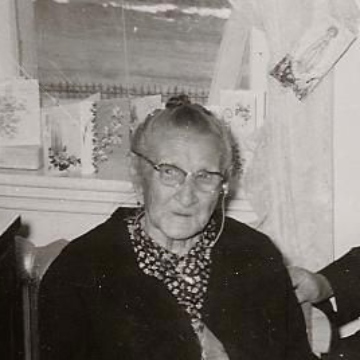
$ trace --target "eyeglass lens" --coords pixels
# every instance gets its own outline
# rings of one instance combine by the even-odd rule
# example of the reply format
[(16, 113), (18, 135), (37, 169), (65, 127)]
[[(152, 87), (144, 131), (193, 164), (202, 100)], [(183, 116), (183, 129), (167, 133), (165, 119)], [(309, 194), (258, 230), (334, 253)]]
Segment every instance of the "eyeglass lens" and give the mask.
[(185, 181), (188, 176), (192, 176), (195, 185), (200, 191), (207, 192), (212, 192), (217, 190), (224, 181), (223, 177), (220, 173), (214, 172), (210, 172), (206, 170), (201, 170), (195, 173), (188, 172), (174, 165), (168, 164), (157, 164), (142, 154), (135, 151), (133, 151), (134, 154), (140, 157), (146, 161), (159, 173), (160, 179), (163, 184), (167, 186), (176, 187), (182, 185)]
[(205, 170), (201, 170), (195, 173), (189, 173), (173, 165), (167, 164), (161, 164), (156, 167), (160, 174), (160, 178), (163, 184), (169, 186), (173, 186), (173, 187), (182, 185), (186, 181), (187, 176), (191, 175), (193, 179), (195, 185), (200, 191), (209, 192), (216, 190), (219, 187), (223, 180), (220, 174), (214, 173), (209, 172)]

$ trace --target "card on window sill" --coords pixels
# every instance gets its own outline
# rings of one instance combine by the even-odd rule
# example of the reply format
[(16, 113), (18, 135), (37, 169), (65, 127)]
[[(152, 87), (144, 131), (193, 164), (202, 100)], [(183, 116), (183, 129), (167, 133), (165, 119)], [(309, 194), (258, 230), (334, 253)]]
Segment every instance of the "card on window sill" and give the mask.
[(32, 145), (39, 146), (41, 143), (40, 118), (40, 101), (38, 80), (32, 79), (16, 78), (11, 80), (5, 81), (0, 83), (0, 142), (1, 146), (23, 146)]
[(93, 144), (94, 111), (95, 101), (98, 100), (100, 95), (96, 94), (84, 100), (77, 102), (46, 107), (42, 109), (42, 125), (45, 171), (52, 175), (66, 175), (70, 173), (78, 173), (82, 175), (88, 175), (95, 172), (95, 168), (93, 162)]

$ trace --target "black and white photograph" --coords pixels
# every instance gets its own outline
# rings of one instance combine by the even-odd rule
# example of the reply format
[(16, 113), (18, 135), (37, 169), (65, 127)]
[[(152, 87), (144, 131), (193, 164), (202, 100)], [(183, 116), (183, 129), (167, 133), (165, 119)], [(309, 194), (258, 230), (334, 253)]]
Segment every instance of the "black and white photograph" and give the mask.
[(360, 69), (360, 0), (0, 0), (0, 360), (360, 360), (360, 145), (360, 103), (359, 99)]

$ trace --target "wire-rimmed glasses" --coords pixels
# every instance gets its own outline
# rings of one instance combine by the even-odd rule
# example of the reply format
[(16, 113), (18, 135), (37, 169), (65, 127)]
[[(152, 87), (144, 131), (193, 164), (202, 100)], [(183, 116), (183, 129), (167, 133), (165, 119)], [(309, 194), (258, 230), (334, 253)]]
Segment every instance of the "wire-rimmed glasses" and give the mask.
[(201, 192), (210, 193), (216, 192), (225, 181), (225, 176), (220, 172), (204, 170), (200, 170), (196, 172), (188, 172), (182, 169), (175, 165), (164, 163), (157, 164), (148, 158), (144, 155), (136, 151), (132, 150), (133, 153), (144, 160), (149, 164), (159, 173), (159, 177), (162, 184), (166, 186), (173, 187), (177, 187), (181, 186), (185, 182), (188, 177), (192, 177), (196, 188)]

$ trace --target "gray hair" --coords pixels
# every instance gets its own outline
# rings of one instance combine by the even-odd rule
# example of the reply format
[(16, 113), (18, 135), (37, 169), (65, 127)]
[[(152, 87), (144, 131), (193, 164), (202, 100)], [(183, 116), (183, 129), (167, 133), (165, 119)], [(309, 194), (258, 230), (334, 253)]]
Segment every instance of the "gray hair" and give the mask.
[(153, 136), (161, 129), (189, 130), (199, 134), (210, 135), (215, 137), (221, 147), (221, 163), (228, 181), (237, 175), (241, 169), (240, 152), (229, 127), (206, 108), (199, 104), (191, 103), (186, 95), (180, 95), (182, 96), (170, 98), (164, 110), (157, 110), (146, 117), (145, 121), (141, 122), (133, 132), (130, 141), (131, 151), (147, 153), (149, 149), (149, 145)]

